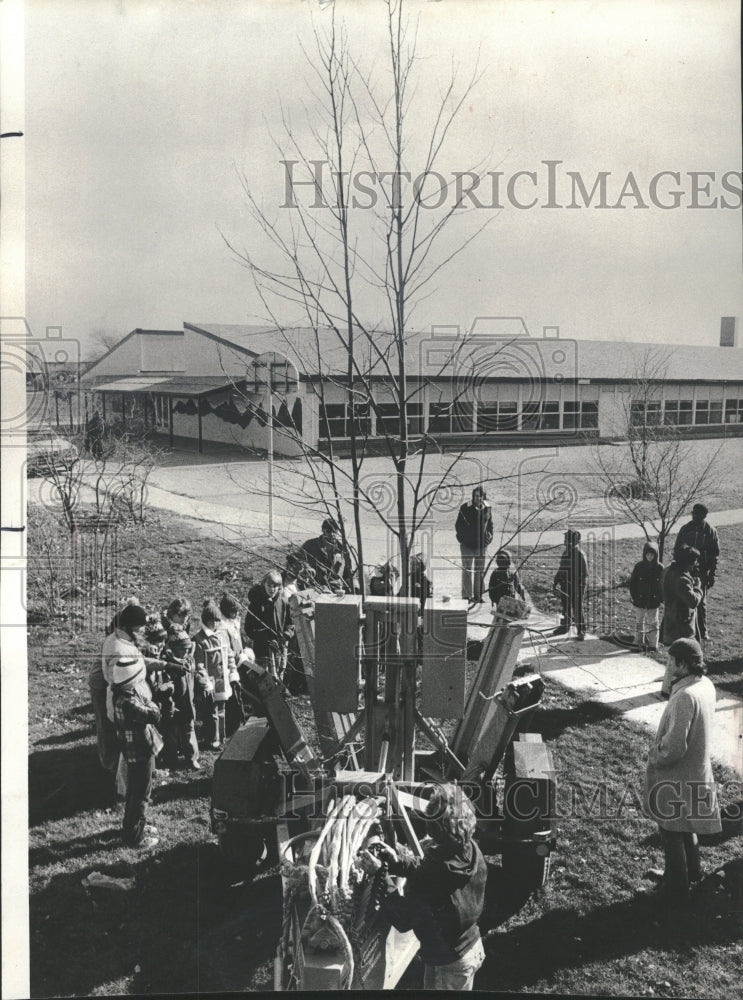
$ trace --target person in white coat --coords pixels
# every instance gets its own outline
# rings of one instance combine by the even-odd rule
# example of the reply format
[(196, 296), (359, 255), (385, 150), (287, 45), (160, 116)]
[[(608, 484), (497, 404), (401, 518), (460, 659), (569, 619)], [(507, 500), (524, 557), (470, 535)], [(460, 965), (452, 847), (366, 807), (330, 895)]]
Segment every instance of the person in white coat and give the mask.
[(710, 748), (715, 715), (716, 695), (714, 685), (706, 676), (701, 647), (694, 638), (680, 638), (670, 646), (669, 655), (672, 661), (672, 685), (670, 698), (662, 716), (647, 761), (645, 795), (645, 812), (658, 823), (665, 859), (665, 870), (656, 895), (663, 902), (678, 903), (688, 899), (690, 884), (702, 878), (697, 835), (721, 832), (721, 821), (710, 757)]

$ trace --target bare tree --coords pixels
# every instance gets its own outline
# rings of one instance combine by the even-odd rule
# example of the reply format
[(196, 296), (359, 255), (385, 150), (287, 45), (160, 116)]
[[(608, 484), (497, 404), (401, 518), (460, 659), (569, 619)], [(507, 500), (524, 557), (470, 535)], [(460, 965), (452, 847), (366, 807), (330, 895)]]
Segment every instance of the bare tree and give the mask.
[(121, 340), (124, 335), (119, 332), (103, 326), (98, 326), (93, 329), (90, 335), (91, 349), (96, 359), (101, 357), (117, 345)]
[[(350, 464), (337, 462), (330, 431), (322, 448), (313, 447), (296, 435), (317, 487), (328, 485), (345, 540), (349, 541), (340, 498), (351, 504), (356, 561), (360, 570), (364, 563), (360, 516), (363, 506), (375, 509), (399, 546), (403, 587), (407, 586), (409, 558), (418, 531), (441, 487), (455, 480), (457, 463), (465, 448), (448, 458), (433, 480), (423, 472), (428, 455), (440, 449), (415, 423), (425, 383), (409, 370), (412, 317), (418, 304), (431, 292), (444, 267), (478, 235), (488, 222), (478, 223), (456, 241), (441, 239), (452, 223), (465, 217), (466, 184), (458, 184), (453, 198), (436, 168), (458, 115), (481, 77), (477, 61), (460, 88), (455, 66), (432, 105), (428, 96), (424, 114), (415, 114), (416, 29), (405, 19), (402, 0), (388, 0), (385, 7), (388, 48), (387, 78), (382, 84), (355, 59), (345, 28), (331, 7), (327, 31), (315, 31), (311, 58), (313, 113), (308, 113), (312, 150), (304, 147), (290, 118), (283, 112), (284, 137), (275, 143), (283, 163), (294, 169), (315, 197), (311, 207), (292, 195), (280, 220), (271, 216), (254, 191), (247, 173), (240, 175), (253, 219), (280, 263), (267, 264), (250, 251), (225, 241), (251, 275), (268, 317), (296, 354), (301, 350), (283, 318), (289, 306), (297, 310), (309, 334), (304, 341), (303, 369), (316, 375), (311, 382), (323, 413), (326, 387), (334, 384), (344, 393)], [(394, 513), (380, 511), (365, 485), (362, 469), (369, 452), (369, 417), (375, 417), (380, 450), (389, 458), (395, 495)], [(360, 171), (377, 180), (375, 204), (359, 206), (350, 181)], [(332, 367), (321, 355), (319, 331), (330, 330), (345, 365)], [(378, 297), (380, 321), (368, 323), (359, 312), (360, 290)], [(437, 373), (455, 380), (457, 357), (466, 345), (457, 343)], [(405, 186), (410, 177), (425, 178), (426, 193)], [(460, 175), (475, 177), (476, 164)], [(456, 393), (467, 394), (467, 386), (459, 385)]]
[(677, 422), (677, 413), (664, 406), (663, 387), (666, 377), (666, 367), (662, 354), (650, 347), (637, 360), (629, 376), (629, 391), (623, 399), (614, 433), (627, 442), (619, 448), (594, 447), (594, 462), (607, 499), (612, 506), (642, 528), (646, 538), (657, 542), (662, 560), (666, 541), (680, 519), (695, 501), (717, 491), (722, 473), (718, 457), (723, 444), (711, 448), (701, 457), (693, 441), (686, 438)]

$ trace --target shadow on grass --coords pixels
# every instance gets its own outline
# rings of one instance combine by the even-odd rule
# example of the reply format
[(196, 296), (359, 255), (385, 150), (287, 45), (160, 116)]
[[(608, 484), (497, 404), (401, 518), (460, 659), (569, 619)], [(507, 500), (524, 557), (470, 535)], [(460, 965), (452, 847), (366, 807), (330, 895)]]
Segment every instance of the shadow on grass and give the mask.
[(629, 956), (649, 948), (661, 951), (683, 949), (687, 954), (695, 947), (707, 945), (718, 946), (737, 941), (740, 933), (739, 923), (733, 913), (720, 920), (710, 919), (716, 905), (713, 899), (701, 898), (692, 909), (671, 911), (665, 910), (649, 900), (633, 897), (582, 913), (566, 908), (550, 910), (531, 922), (505, 933), (492, 935), (486, 942), (486, 960), (476, 979), (475, 989), (514, 990), (528, 988), (552, 977), (560, 971)]
[(35, 741), (33, 746), (48, 746), (63, 745), (76, 742), (84, 738), (90, 738), (92, 731), (89, 727), (85, 729), (78, 729), (70, 732), (42, 738)]
[(164, 785), (158, 785), (153, 792), (153, 802), (158, 804), (179, 799), (195, 799), (199, 798), (208, 800), (211, 793), (211, 777), (180, 781), (176, 780)]
[(92, 702), (89, 701), (83, 704), (65, 710), (65, 715), (70, 718), (74, 718), (84, 716), (90, 716), (92, 722), (93, 716), (93, 711)]
[[(132, 977), (131, 990), (135, 995), (158, 993), (193, 994), (214, 990), (254, 988), (256, 968), (272, 960), (281, 927), (281, 885), (278, 875), (269, 875), (237, 891), (225, 888), (218, 849), (215, 844), (189, 844), (137, 859), (130, 872), (136, 879), (135, 889), (125, 892), (82, 887), (83, 871), (53, 877), (45, 889), (31, 898), (31, 996), (88, 995), (105, 984)], [(107, 873), (122, 867), (112, 855), (112, 865), (101, 866)]]
[(85, 836), (75, 837), (61, 842), (57, 842), (29, 850), (29, 868), (57, 863), (62, 860), (68, 860), (85, 856), (106, 848), (110, 848), (112, 844), (118, 846), (121, 839), (121, 816), (112, 812), (111, 817), (112, 828)]
[(30, 754), (28, 761), (29, 824), (32, 827), (48, 821), (64, 818), (86, 810), (104, 809), (114, 805), (114, 776), (100, 767), (96, 746), (91, 743), (68, 748), (37, 751)]
[(594, 701), (587, 701), (570, 708), (539, 708), (533, 717), (532, 728), (542, 734), (546, 741), (557, 738), (566, 730), (600, 723), (610, 718), (615, 718), (617, 713), (612, 706)]

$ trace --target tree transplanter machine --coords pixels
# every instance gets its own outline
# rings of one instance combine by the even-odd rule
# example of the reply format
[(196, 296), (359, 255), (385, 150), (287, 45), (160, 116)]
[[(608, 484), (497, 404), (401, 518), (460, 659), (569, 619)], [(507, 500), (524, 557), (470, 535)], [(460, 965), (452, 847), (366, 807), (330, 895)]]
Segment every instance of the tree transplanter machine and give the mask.
[[(252, 673), (248, 696), (256, 714), (234, 734), (214, 767), (211, 824), (229, 861), (248, 873), (268, 851), (280, 860), (284, 895), (283, 926), (275, 963), (276, 989), (387, 989), (395, 986), (419, 948), (415, 935), (391, 928), (380, 901), (388, 886), (383, 873), (367, 876), (355, 862), (360, 851), (382, 840), (420, 855), (425, 810), (431, 785), (443, 781), (460, 782), (479, 816), (476, 837), (485, 855), (501, 854), (504, 880), (525, 895), (545, 882), (556, 837), (554, 821), (555, 777), (549, 750), (538, 735), (524, 732), (525, 722), (541, 700), (545, 685), (537, 674), (512, 679), (529, 609), (521, 600), (502, 598), (487, 632), (468, 693), (467, 688), (467, 602), (429, 598), (421, 620), (418, 600), (410, 598), (319, 595), (307, 602), (297, 595), (290, 600), (318, 736), (319, 752), (310, 748), (279, 683), (269, 674)], [(439, 723), (458, 720), (448, 740)]]

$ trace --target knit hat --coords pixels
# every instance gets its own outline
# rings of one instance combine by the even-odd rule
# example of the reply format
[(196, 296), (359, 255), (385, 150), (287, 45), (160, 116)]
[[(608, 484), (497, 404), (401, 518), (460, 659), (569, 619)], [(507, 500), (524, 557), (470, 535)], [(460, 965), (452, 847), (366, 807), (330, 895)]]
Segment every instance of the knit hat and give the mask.
[(140, 605), (128, 604), (118, 615), (117, 623), (118, 627), (131, 630), (135, 630), (144, 626), (147, 622), (147, 615), (144, 609)]
[(698, 641), (692, 638), (679, 638), (673, 642), (669, 648), (669, 655), (673, 657), (676, 661), (685, 664), (694, 672), (702, 672), (704, 667), (703, 653)]
[(564, 539), (567, 544), (578, 544), (581, 540), (581, 532), (575, 529), (568, 529), (565, 533)]
[(695, 503), (692, 509), (692, 515), (698, 514), (706, 518), (709, 511), (706, 505), (702, 503)]
[(138, 657), (120, 657), (114, 665), (112, 672), (112, 686), (121, 689), (131, 686), (146, 676), (146, 669), (143, 660)]

